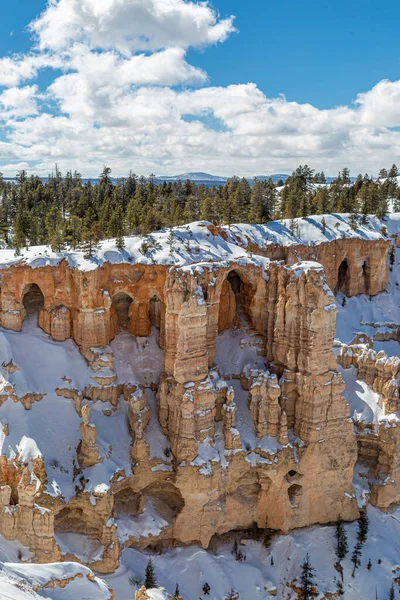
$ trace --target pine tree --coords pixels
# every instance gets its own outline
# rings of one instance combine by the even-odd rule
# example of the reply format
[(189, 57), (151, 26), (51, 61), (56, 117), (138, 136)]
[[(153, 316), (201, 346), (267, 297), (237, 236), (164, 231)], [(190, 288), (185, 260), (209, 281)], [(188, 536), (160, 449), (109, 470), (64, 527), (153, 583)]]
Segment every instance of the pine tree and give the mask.
[(176, 583), (176, 587), (175, 592), (173, 598), (180, 598), (180, 594), (179, 587), (178, 583)]
[(389, 594), (389, 600), (395, 600), (395, 591), (393, 581), (392, 583)]
[(68, 226), (68, 239), (71, 246), (74, 249), (78, 247), (82, 240), (82, 233), (83, 227), (82, 220), (78, 216), (74, 215), (70, 219)]
[(46, 225), (46, 229), (48, 233), (48, 239), (52, 249), (55, 252), (62, 252), (65, 247), (62, 215), (56, 205), (53, 205), (50, 209), (46, 215), (45, 221)]
[(335, 551), (337, 558), (339, 564), (344, 559), (348, 552), (348, 548), (347, 535), (342, 521), (339, 518), (336, 523), (335, 530), (335, 534), (336, 542)]
[(246, 222), (248, 218), (251, 194), (251, 188), (249, 183), (246, 178), (242, 178), (239, 183), (233, 197), (233, 200), (235, 216), (238, 222)]
[(391, 270), (392, 272), (395, 261), (395, 251), (394, 246), (391, 246), (391, 247), (388, 253), (389, 255), (390, 272)]
[(201, 210), (200, 219), (211, 222), (217, 224), (218, 220), (217, 215), (214, 204), (214, 199), (210, 196), (207, 195), (201, 202)]
[(210, 593), (211, 589), (210, 586), (206, 581), (203, 586), (203, 591), (204, 595), (210, 595)]
[(21, 205), (18, 210), (16, 217), (14, 228), (13, 240), (13, 244), (15, 248), (16, 255), (19, 255), (22, 247), (26, 245), (25, 222), (25, 218), (24, 211), (22, 205)]
[(155, 588), (157, 586), (157, 582), (156, 577), (154, 566), (151, 558), (150, 558), (147, 564), (145, 574), (145, 584), (144, 584), (147, 590), (148, 589)]
[(125, 240), (123, 235), (121, 231), (119, 231), (116, 237), (116, 245), (117, 249), (122, 250), (125, 248)]
[(368, 560), (367, 569), (370, 570), (371, 570), (372, 566), (372, 564), (371, 559)]
[(337, 586), (336, 590), (339, 597), (344, 596), (344, 591), (343, 584), (340, 578), (339, 580), (338, 578), (337, 582)]
[(99, 223), (95, 222), (89, 227), (84, 229), (83, 236), (83, 246), (84, 254), (85, 258), (90, 258), (94, 257), (99, 247), (99, 242), (101, 238), (101, 231)]
[(122, 209), (119, 204), (113, 214), (113, 219), (115, 223), (114, 228), (116, 236), (116, 247), (120, 250), (124, 249), (125, 245), (124, 232), (125, 234), (124, 219)]
[(326, 230), (326, 222), (325, 217), (322, 217), (321, 222), (321, 233), (324, 234), (325, 234)]
[(190, 223), (196, 221), (198, 221), (200, 217), (199, 202), (197, 197), (191, 194), (187, 199), (185, 204), (184, 215), (185, 222)]
[(352, 230), (356, 230), (357, 229), (358, 221), (358, 215), (356, 212), (352, 212), (350, 215), (349, 222), (350, 227)]
[(313, 598), (318, 596), (318, 592), (313, 588), (315, 587), (314, 582), (315, 577), (314, 575), (315, 569), (311, 565), (309, 556), (307, 553), (306, 558), (301, 567), (301, 576), (300, 580), (301, 584), (301, 589), (303, 596), (303, 600), (309, 600)]
[(358, 520), (358, 527), (357, 538), (358, 542), (362, 545), (365, 543), (367, 538), (369, 525), (368, 517), (366, 511), (367, 510), (363, 510), (360, 515), (360, 517)]
[(132, 197), (129, 202), (127, 206), (126, 213), (126, 221), (127, 225), (128, 233), (134, 233), (140, 228), (141, 224), (141, 207), (137, 201), (136, 197)]
[(354, 566), (352, 574), (352, 578), (353, 576), (354, 578), (356, 569), (361, 565), (361, 554), (362, 544), (358, 540), (352, 554), (351, 560)]
[(175, 241), (175, 237), (173, 232), (172, 229), (171, 229), (167, 239), (167, 243), (169, 246), (169, 254), (172, 255), (173, 253), (173, 249)]
[[(3, 205), (0, 205), (0, 239), (3, 240), (4, 244), (7, 245), (8, 243), (8, 239), (9, 229), (7, 221), (7, 217), (6, 212)], [(0, 192), (1, 190), (1, 178), (0, 179)], [(0, 175), (1, 176), (1, 172)]]
[(261, 182), (256, 181), (252, 189), (251, 194), (248, 218), (251, 223), (257, 224), (262, 223), (263, 203), (263, 188)]
[(149, 251), (149, 245), (147, 241), (145, 240), (144, 240), (141, 245), (139, 249), (139, 251), (144, 257)]
[(235, 208), (233, 200), (233, 194), (238, 184), (238, 180), (235, 176), (232, 179), (228, 180), (223, 189), (222, 210), (223, 222), (227, 224), (229, 228), (236, 219)]
[(381, 193), (377, 203), (377, 207), (376, 208), (375, 213), (378, 219), (383, 220), (387, 215), (389, 211), (389, 206), (388, 202), (387, 197), (383, 196), (382, 193)]

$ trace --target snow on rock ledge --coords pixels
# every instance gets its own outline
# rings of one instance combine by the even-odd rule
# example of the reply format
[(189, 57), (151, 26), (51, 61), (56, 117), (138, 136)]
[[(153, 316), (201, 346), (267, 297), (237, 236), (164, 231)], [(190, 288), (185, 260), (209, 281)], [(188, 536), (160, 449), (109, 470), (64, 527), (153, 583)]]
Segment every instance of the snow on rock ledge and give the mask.
[[(317, 215), (293, 220), (293, 224), (288, 220), (274, 221), (264, 225), (239, 224), (217, 227), (206, 221), (195, 222), (172, 229), (174, 240), (171, 244), (170, 229), (160, 230), (144, 237), (138, 236), (125, 237), (125, 249), (118, 251), (115, 239), (105, 240), (100, 243), (96, 257), (87, 260), (82, 251), (70, 250), (60, 253), (53, 252), (49, 246), (35, 246), (21, 251), (21, 255), (16, 257), (13, 249), (0, 249), (0, 269), (19, 263), (23, 263), (35, 268), (58, 265), (62, 259), (66, 259), (70, 267), (86, 271), (95, 269), (107, 262), (111, 263), (156, 264), (181, 266), (204, 262), (225, 260), (230, 261), (245, 257), (247, 252), (267, 251), (274, 247), (314, 246), (337, 240), (350, 239), (377, 241), (386, 239), (382, 233), (385, 229), (388, 236), (397, 236), (400, 231), (400, 213), (392, 213), (382, 221), (372, 215), (367, 226), (358, 226), (355, 230), (350, 227), (350, 215), (346, 214)], [(324, 226), (321, 219), (325, 219)]]

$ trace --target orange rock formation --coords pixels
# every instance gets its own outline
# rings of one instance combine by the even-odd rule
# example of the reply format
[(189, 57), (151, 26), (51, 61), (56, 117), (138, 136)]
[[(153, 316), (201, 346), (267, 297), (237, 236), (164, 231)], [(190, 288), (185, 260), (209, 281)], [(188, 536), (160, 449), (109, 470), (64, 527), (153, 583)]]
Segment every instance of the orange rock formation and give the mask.
[[(93, 401), (128, 402), (133, 473), (125, 473), (111, 480), (109, 489), (99, 491), (95, 500), (77, 486), (75, 497), (67, 504), (43, 493), (47, 482), (42, 462), (31, 474), (23, 464), (1, 457), (0, 482), (0, 533), (29, 545), (40, 561), (58, 560), (61, 553), (54, 539), (54, 531), (85, 531), (104, 546), (103, 557), (90, 567), (104, 573), (116, 569), (120, 547), (113, 518), (121, 512), (139, 516), (150, 498), (169, 524), (159, 535), (128, 539), (127, 544), (145, 547), (166, 543), (199, 543), (206, 548), (213, 536), (232, 530), (256, 526), (286, 532), (292, 528), (334, 521), (338, 515), (349, 521), (359, 516), (352, 490), (353, 469), (358, 453), (348, 406), (342, 394), (344, 386), (331, 349), (334, 341), (336, 308), (330, 286), (351, 294), (366, 292), (372, 295), (385, 288), (387, 279), (386, 256), (388, 243), (382, 240), (371, 242), (349, 239), (313, 247), (271, 248), (271, 257), (286, 260), (286, 264), (267, 261), (263, 267), (250, 259), (237, 263), (207, 263), (180, 268), (157, 265), (111, 264), (86, 272), (70, 268), (65, 260), (55, 267), (30, 268), (20, 263), (1, 272), (1, 326), (20, 332), (27, 309), (38, 307), (40, 327), (57, 342), (72, 337), (99, 376), (93, 386), (82, 390), (57, 390), (58, 395), (73, 398), (82, 421), (78, 463), (82, 469), (99, 461), (95, 428), (90, 424), (88, 408), (82, 408), (82, 397)], [(157, 418), (172, 447), (173, 461), (169, 469), (158, 469), (143, 436), (151, 416), (142, 388), (120, 383), (115, 376), (102, 377), (102, 365), (112, 366), (112, 356), (104, 356), (105, 349), (121, 327), (136, 336), (148, 336), (152, 324), (160, 329), (160, 345), (163, 350), (162, 376), (157, 384)], [(242, 373), (220, 373), (215, 363), (217, 337), (221, 332), (245, 322), (259, 342), (259, 353), (264, 358), (264, 369), (254, 370), (250, 364)], [(232, 385), (240, 378), (241, 388), (248, 391), (248, 404), (259, 445), (246, 449), (237, 430), (237, 399)], [(199, 458), (201, 444), (220, 446), (220, 459), (205, 464)], [(298, 264), (300, 258), (322, 262), (326, 271), (318, 264)], [(218, 422), (222, 422), (222, 437), (217, 433)]]

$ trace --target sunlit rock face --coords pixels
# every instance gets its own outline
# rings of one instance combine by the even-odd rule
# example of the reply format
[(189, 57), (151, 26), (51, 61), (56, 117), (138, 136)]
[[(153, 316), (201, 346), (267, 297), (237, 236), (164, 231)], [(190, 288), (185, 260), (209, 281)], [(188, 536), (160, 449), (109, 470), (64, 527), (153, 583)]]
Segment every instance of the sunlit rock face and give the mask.
[[(199, 543), (207, 548), (213, 537), (233, 530), (254, 527), (287, 531), (312, 524), (355, 519), (359, 515), (352, 487), (353, 468), (357, 458), (357, 446), (334, 353), (336, 307), (331, 287), (349, 295), (361, 293), (375, 294), (387, 285), (386, 242), (349, 239), (310, 247), (282, 248), (282, 261), (269, 260), (261, 253), (228, 262), (217, 260), (184, 266), (107, 263), (88, 271), (70, 268), (66, 261), (36, 269), (19, 263), (1, 271), (1, 324), (23, 339), (26, 319), (46, 332), (42, 344), (68, 344), (69, 360), (81, 360), (87, 379), (76, 384), (64, 365), (60, 365), (60, 383), (54, 387), (54, 411), (59, 403), (69, 407), (74, 439), (65, 450), (74, 453), (71, 467), (51, 465), (42, 442), (40, 456), (22, 451), (13, 456), (4, 451), (0, 465), (0, 532), (8, 539), (17, 539), (31, 548), (39, 562), (78, 559), (99, 572), (114, 572), (123, 546), (154, 548), (175, 544)], [(31, 419), (51, 391), (30, 390), (30, 396), (21, 395), (15, 382), (24, 368), (8, 356), (3, 365), (2, 406), (25, 406)], [(65, 550), (66, 534), (87, 536), (92, 543), (90, 556), (77, 557), (71, 548)], [(392, 370), (367, 363), (366, 369), (374, 369), (384, 390)], [(69, 495), (55, 485), (50, 466), (63, 476), (72, 491)], [(12, 436), (13, 422), (2, 423), (4, 437)], [(391, 435), (387, 448), (397, 446), (397, 439)], [(65, 428), (68, 424), (54, 419), (54, 427)], [(121, 414), (117, 434), (112, 420)]]

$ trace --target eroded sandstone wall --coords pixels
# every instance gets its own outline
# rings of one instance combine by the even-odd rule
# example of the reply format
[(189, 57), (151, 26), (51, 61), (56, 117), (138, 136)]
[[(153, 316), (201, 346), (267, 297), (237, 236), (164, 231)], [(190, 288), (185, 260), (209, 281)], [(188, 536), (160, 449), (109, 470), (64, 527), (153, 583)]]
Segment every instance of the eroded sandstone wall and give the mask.
[[(284, 531), (308, 525), (358, 517), (358, 508), (352, 492), (353, 469), (356, 459), (356, 444), (332, 348), (335, 332), (335, 304), (322, 267), (316, 263), (287, 265), (263, 260), (245, 259), (237, 262), (207, 263), (180, 268), (155, 265), (109, 264), (89, 272), (70, 269), (64, 260), (58, 267), (31, 268), (19, 264), (1, 272), (1, 324), (19, 332), (25, 314), (24, 295), (33, 283), (41, 289), (45, 301), (39, 316), (39, 325), (57, 341), (72, 336), (94, 368), (99, 369), (98, 381), (89, 389), (56, 392), (74, 399), (76, 411), (83, 420), (80, 429), (82, 441), (78, 449), (76, 496), (67, 504), (61, 499), (46, 495), (46, 476), (34, 471), (40, 485), (32, 488), (23, 464), (17, 467), (4, 458), (0, 482), (2, 511), (1, 533), (10, 539), (19, 539), (31, 546), (39, 560), (53, 560), (61, 555), (54, 541), (54, 531), (71, 531), (83, 527), (104, 546), (103, 557), (94, 567), (101, 572), (115, 570), (122, 543), (151, 548), (163, 543), (199, 543), (207, 547), (214, 535), (254, 526)], [(142, 389), (135, 382), (120, 384), (115, 376), (101, 378), (101, 350), (115, 336), (121, 324), (121, 312), (128, 331), (137, 336), (148, 336), (152, 319), (156, 319), (163, 351), (162, 375), (157, 385), (157, 418), (170, 444), (173, 460), (167, 465), (151, 457), (143, 435), (150, 419)], [(89, 421), (89, 410), (82, 408), (82, 398), (92, 401), (128, 402), (131, 438), (132, 473), (120, 473), (110, 482), (110, 488), (92, 497), (84, 490), (85, 470), (101, 460), (98, 456), (95, 431)], [(241, 373), (220, 370), (216, 356), (217, 336), (230, 328), (240, 327), (261, 339), (262, 366), (255, 374), (250, 363)], [(115, 520), (124, 507), (135, 517), (143, 513), (148, 499), (161, 509), (168, 524), (158, 535), (136, 536), (123, 541), (117, 539)], [(236, 413), (243, 405), (254, 425), (255, 443), (244, 444)], [(33, 524), (31, 538), (27, 533), (25, 511)], [(25, 487), (32, 498), (24, 501)], [(18, 480), (25, 486), (18, 494)], [(213, 458), (204, 458), (204, 448)]]
[(1, 323), (4, 328), (20, 331), (25, 317), (24, 298), (32, 284), (36, 284), (42, 292), (44, 299), (44, 305), (40, 312), (39, 323), (43, 330), (59, 342), (71, 336), (81, 348), (106, 347), (118, 330), (117, 316), (114, 301), (121, 295), (128, 296), (132, 302), (129, 309), (129, 330), (133, 335), (146, 336), (150, 333), (150, 300), (155, 297), (163, 304), (167, 268), (159, 266), (144, 266), (126, 264), (114, 265), (107, 263), (101, 268), (85, 272), (78, 269), (70, 269), (66, 260), (62, 260), (58, 266), (32, 268), (19, 264), (1, 272)]
[(379, 394), (379, 407), (382, 411), (382, 415), (376, 415), (373, 422), (365, 423), (354, 418), (355, 430), (358, 442), (358, 454), (371, 490), (370, 502), (381, 509), (386, 510), (400, 501), (400, 428), (398, 422), (398, 417), (400, 389), (400, 359), (396, 357), (389, 357), (382, 351), (376, 352), (366, 344), (356, 344), (342, 345), (339, 351), (338, 362), (345, 370), (354, 367), (357, 371), (357, 379), (366, 382), (375, 393)]
[[(385, 290), (387, 286), (388, 276), (387, 255), (391, 242), (383, 239), (375, 240), (367, 240), (352, 238), (344, 238), (313, 245), (303, 245), (299, 244), (287, 246), (283, 246), (272, 244), (267, 245), (267, 249), (261, 249), (250, 243), (247, 250), (260, 254), (274, 260), (282, 260), (287, 264), (292, 265), (301, 260), (309, 260), (316, 261), (322, 264), (325, 270), (327, 283), (331, 289), (341, 291), (348, 296), (362, 294), (375, 295)], [(347, 265), (347, 274), (341, 277), (340, 272), (341, 265)]]

